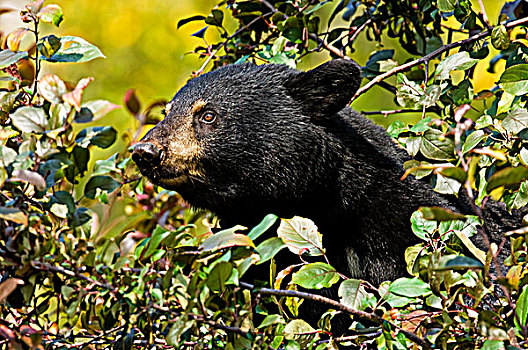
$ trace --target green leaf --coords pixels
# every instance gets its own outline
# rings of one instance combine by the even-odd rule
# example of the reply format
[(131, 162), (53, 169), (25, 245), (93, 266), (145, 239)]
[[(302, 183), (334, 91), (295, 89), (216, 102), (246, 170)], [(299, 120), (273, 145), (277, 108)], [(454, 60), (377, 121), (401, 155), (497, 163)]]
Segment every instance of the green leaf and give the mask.
[(485, 128), (493, 125), (493, 119), (491, 116), (487, 115), (484, 115), (475, 121), (475, 127), (477, 130)]
[(528, 285), (525, 285), (521, 293), (520, 294), (516, 304), (515, 311), (517, 317), (514, 318), (515, 325), (522, 335), (523, 333), (523, 327), (526, 327), (527, 322), (528, 318)]
[(51, 57), (61, 48), (61, 44), (60, 39), (53, 35), (49, 35), (41, 39), (37, 44), (37, 48), (39, 52), (47, 58)]
[(515, 134), (519, 133), (522, 130), (528, 127), (528, 111), (525, 109), (515, 109), (508, 114), (502, 121), (502, 125), (506, 130)]
[(87, 62), (99, 57), (106, 58), (97, 47), (85, 40), (81, 38), (73, 36), (60, 37), (61, 47), (52, 57), (39, 57), (42, 59), (51, 62)]
[(91, 220), (92, 216), (92, 212), (87, 208), (83, 207), (79, 207), (75, 210), (74, 217), (74, 226), (81, 226), (87, 223)]
[(76, 113), (74, 118), (74, 122), (79, 123), (85, 123), (95, 121), (103, 117), (110, 112), (116, 109), (121, 107), (110, 102), (105, 100), (92, 100), (94, 101), (89, 101), (81, 105), (81, 111)]
[(482, 350), (505, 350), (506, 348), (504, 342), (505, 341), (497, 340), (486, 339), (481, 349)]
[(28, 53), (25, 51), (19, 51), (15, 52), (8, 50), (4, 50), (0, 51), (0, 69), (3, 68), (7, 67), (17, 62), (21, 59), (24, 59), (28, 57)]
[(284, 328), (283, 332), (286, 339), (293, 340), (299, 340), (299, 337), (307, 337), (306, 334), (311, 334), (311, 338), (315, 334), (315, 329), (309, 325), (306, 321), (298, 319), (294, 319), (287, 324)]
[(340, 299), (340, 303), (345, 305), (356, 310), (364, 310), (368, 305), (366, 298), (367, 298), (367, 293), (365, 289), (362, 284), (362, 281), (357, 279), (349, 279), (343, 281), (339, 287), (338, 292)]
[(205, 19), (205, 23), (209, 24), (210, 25), (221, 27), (223, 21), (224, 15), (222, 11), (218, 9), (213, 9), (209, 15)]
[(421, 119), (415, 124), (411, 127), (410, 131), (417, 133), (424, 132), (431, 129), (431, 127), (430, 125), (432, 121), (432, 119), (431, 117), (427, 117), (422, 119)]
[(8, 207), (0, 207), (0, 219), (1, 219), (13, 222), (19, 224), (27, 224), (28, 220), (28, 218), (26, 214), (20, 210), (16, 208)]
[(46, 23), (50, 23), (58, 27), (61, 22), (62, 22), (63, 18), (63, 12), (61, 7), (55, 4), (50, 4), (52, 5), (48, 5), (43, 8), (38, 12), (37, 17), (39, 17), (41, 21)]
[(46, 189), (46, 183), (44, 177), (38, 173), (33, 171), (22, 169), (17, 169), (13, 171), (11, 181), (21, 181), (26, 182), (32, 185), (37, 189), (41, 191)]
[(293, 274), (292, 278), (292, 282), (304, 288), (310, 289), (314, 289), (329, 288), (339, 280), (339, 275), (337, 271), (331, 266), (325, 263), (320, 262), (312, 263), (311, 264), (303, 265), (299, 271)]
[(455, 270), (476, 269), (483, 269), (484, 267), (483, 263), (479, 261), (472, 258), (460, 255), (448, 255), (441, 258), (438, 267), (434, 269), (439, 271), (448, 270)]
[(420, 102), (424, 94), (423, 90), (421, 86), (415, 82), (410, 80), (402, 73), (398, 73), (397, 78), (397, 101), (399, 105), (405, 108), (416, 109), (421, 108)]
[(222, 249), (235, 246), (244, 246), (255, 247), (253, 242), (247, 235), (234, 233), (237, 231), (247, 229), (242, 226), (235, 226), (235, 227), (228, 229), (220, 231), (205, 240), (199, 247), (205, 251), (210, 251)]
[(11, 148), (4, 146), (0, 145), (0, 164), (2, 168), (5, 168), (16, 160), (17, 156), (17, 152)]
[(214, 266), (210, 272), (208, 277), (206, 283), (209, 288), (214, 291), (222, 291), (225, 289), (225, 285), (231, 275), (233, 268), (234, 268), (232, 262), (220, 261)]
[(50, 209), (50, 212), (60, 218), (66, 218), (68, 215), (68, 208), (66, 205), (57, 203), (53, 203)]
[(289, 57), (284, 53), (283, 54), (282, 52), (275, 55), (269, 59), (269, 63), (276, 64), (283, 64), (288, 66), (292, 68), (296, 68), (296, 64), (295, 60)]
[(396, 120), (390, 124), (387, 129), (387, 132), (391, 137), (396, 138), (398, 137), (400, 133), (408, 131), (407, 125), (403, 122), (399, 120)]
[(480, 142), (487, 138), (487, 136), (484, 131), (480, 130), (479, 130), (472, 132), (466, 139), (462, 147), (462, 153), (464, 154), (475, 148)]
[(97, 189), (107, 192), (112, 192), (120, 186), (120, 183), (111, 177), (109, 176), (105, 176), (97, 175), (99, 176), (94, 176), (90, 178), (90, 179), (86, 184), (84, 190), (84, 194), (87, 198), (94, 199), (97, 193)]
[(433, 233), (436, 229), (438, 225), (435, 221), (426, 220), (423, 215), (421, 211), (416, 211), (411, 215), (412, 230), (415, 235), (423, 240), (428, 240)]
[(196, 15), (183, 19), (179, 20), (177, 24), (177, 29), (186, 24), (195, 21), (201, 21), (205, 19), (206, 17), (202, 15)]
[(42, 108), (38, 108), (25, 106), (19, 108), (13, 113), (10, 116), (12, 120), (14, 126), (21, 131), (24, 132), (31, 133), (29, 132), (41, 133), (45, 131), (48, 124), (47, 117)]
[(93, 175), (103, 175), (108, 174), (112, 172), (119, 172), (119, 170), (116, 166), (115, 161), (115, 159), (109, 159), (105, 160), (97, 160), (95, 163), (94, 169), (93, 171)]
[(267, 315), (261, 323), (257, 328), (262, 328), (275, 324), (279, 323), (284, 324), (285, 322), (282, 316), (275, 314), (271, 314), (273, 315)]
[(503, 73), (498, 83), (505, 91), (511, 94), (518, 96), (525, 95), (528, 91), (528, 64), (519, 64), (507, 68)]
[(50, 204), (59, 203), (57, 204), (62, 204), (66, 206), (68, 210), (68, 213), (73, 213), (75, 210), (75, 202), (72, 196), (69, 192), (65, 191), (56, 191), (50, 200)]
[(525, 207), (528, 203), (528, 182), (524, 181), (520, 186), (518, 191), (514, 194), (513, 203), (513, 209), (519, 209)]
[[(78, 170), (78, 175), (83, 175), (84, 173), (88, 168), (88, 164), (90, 157), (90, 152), (88, 149), (76, 145), (72, 150), (71, 155), (70, 153), (70, 158), (74, 164), (74, 165)], [(93, 174), (96, 175), (100, 175), (98, 174)]]
[(322, 245), (322, 237), (318, 231), (317, 227), (312, 220), (296, 216), (291, 219), (282, 219), (279, 227), (277, 231), (278, 236), (282, 239), (290, 251), (297, 255), (302, 254), (307, 254), (313, 256), (323, 255), (324, 251)]
[(511, 42), (510, 37), (508, 31), (504, 25), (498, 25), (492, 29), (491, 36), (491, 42), (494, 48), (498, 50), (505, 50), (509, 47)]
[(426, 157), (430, 159), (439, 160), (450, 160), (454, 158), (454, 142), (452, 139), (448, 138), (441, 131), (434, 129), (432, 129), (425, 132), (422, 138), (422, 141), (420, 145), (420, 150), (422, 154)]
[(107, 148), (111, 146), (116, 140), (117, 132), (112, 126), (105, 126), (103, 127), (89, 127), (82, 130), (76, 135), (75, 141), (79, 146), (87, 148), (91, 145), (97, 146), (101, 148)]
[(451, 12), (455, 10), (455, 7), (457, 3), (457, 0), (438, 0), (437, 5), (440, 11), (445, 12)]
[(400, 278), (391, 283), (388, 290), (392, 293), (400, 295), (407, 297), (414, 297), (425, 296), (431, 294), (432, 292), (428, 284), (416, 278), (411, 279), (409, 278)]
[(460, 188), (462, 184), (457, 180), (455, 180), (451, 178), (445, 177), (440, 174), (437, 174), (436, 177), (434, 187), (434, 191), (438, 192), (439, 193), (453, 195), (458, 195)]
[(465, 220), (467, 216), (460, 214), (456, 213), (448, 209), (439, 207), (420, 207), (419, 210), (423, 215), (424, 219), (429, 220), (440, 221), (461, 220)]
[(450, 78), (450, 72), (454, 70), (465, 70), (471, 68), (480, 60), (476, 59), (470, 58), (469, 53), (464, 51), (465, 52), (459, 52), (452, 55), (449, 55), (440, 62), (437, 67), (435, 73), (435, 80), (446, 80)]
[(440, 173), (442, 176), (454, 179), (460, 182), (460, 183), (464, 183), (465, 182), (467, 177), (467, 173), (461, 168), (457, 167), (448, 167), (441, 170)]
[(210, 27), (208, 26), (207, 26), (192, 34), (190, 35), (196, 37), (203, 39), (207, 30)]
[(38, 91), (43, 98), (48, 101), (54, 104), (60, 104), (62, 101), (62, 95), (68, 92), (65, 83), (57, 75), (51, 74), (47, 74), (39, 80)]
[(270, 227), (274, 225), (274, 224), (278, 218), (275, 214), (269, 214), (264, 217), (264, 218), (259, 224), (251, 229), (247, 236), (252, 240), (254, 240), (267, 231)]
[(269, 260), (275, 256), (279, 251), (286, 247), (286, 246), (280, 237), (272, 237), (259, 244), (256, 248), (257, 253), (260, 255), (260, 260), (255, 264), (257, 265), (261, 264)]
[(146, 249), (142, 255), (146, 258), (151, 256), (158, 248), (163, 239), (164, 239), (172, 233), (158, 225), (153, 231), (149, 240), (148, 245)]
[(179, 318), (178, 316), (175, 321), (171, 322), (172, 324), (166, 338), (167, 345), (177, 348), (181, 346), (180, 341), (181, 336), (189, 329), (194, 325), (196, 321), (188, 319), (187, 313), (182, 313)]
[(520, 183), (528, 179), (528, 167), (520, 166), (518, 167), (511, 167), (503, 169), (493, 174), (489, 179), (486, 188), (487, 193), (498, 187), (512, 185)]

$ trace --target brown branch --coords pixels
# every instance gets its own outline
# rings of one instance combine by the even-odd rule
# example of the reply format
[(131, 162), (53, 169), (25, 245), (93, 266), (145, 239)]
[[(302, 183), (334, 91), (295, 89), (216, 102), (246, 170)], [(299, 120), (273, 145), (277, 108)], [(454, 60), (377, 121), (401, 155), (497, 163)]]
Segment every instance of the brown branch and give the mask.
[[(368, 111), (362, 111), (361, 114), (364, 115), (383, 115), (385, 116), (393, 114), (406, 113), (420, 113), (424, 112), (422, 110), (408, 109), (398, 109), (394, 110), (390, 110)], [(437, 113), (435, 114), (439, 114), (442, 112), (437, 108), (426, 108), (426, 112)]]
[[(251, 332), (247, 332), (238, 327), (228, 326), (208, 319), (201, 315), (194, 314), (190, 313), (191, 314), (187, 314), (187, 317), (198, 322), (206, 324), (214, 328), (237, 334), (249, 340), (253, 341), (252, 337), (249, 335), (253, 334)], [(150, 306), (162, 312), (168, 312), (178, 317), (181, 317), (182, 313), (171, 309), (167, 307), (153, 304), (155, 305)], [(272, 350), (273, 348), (268, 344), (267, 348)]]
[(313, 33), (309, 33), (309, 37), (314, 40), (320, 45), (324, 47), (324, 48), (332, 53), (341, 58), (350, 60), (351, 58), (347, 56), (340, 50), (334, 46), (326, 42)]
[(69, 277), (76, 277), (84, 280), (90, 283), (100, 287), (108, 290), (113, 293), (117, 293), (118, 289), (108, 283), (100, 282), (84, 275), (79, 272), (68, 270), (61, 267), (52, 265), (48, 263), (45, 263), (36, 261), (32, 261), (32, 267), (38, 270), (43, 271), (49, 271), (62, 274)]
[(240, 287), (251, 290), (253, 293), (265, 295), (296, 297), (320, 302), (331, 306), (335, 309), (373, 322), (380, 325), (388, 324), (393, 328), (404, 334), (408, 339), (421, 346), (425, 349), (431, 349), (431, 344), (427, 341), (419, 337), (415, 334), (402, 329), (393, 323), (373, 313), (370, 313), (354, 309), (329, 298), (319, 295), (303, 292), (288, 290), (279, 290), (267, 288), (261, 288), (255, 289), (254, 285), (243, 282), (239, 282)]
[[(408, 70), (410, 68), (429, 61), (437, 56), (454, 48), (480, 40), (491, 35), (491, 28), (481, 32), (466, 39), (452, 43), (451, 43), (440, 48), (427, 55), (397, 67), (377, 76), (357, 91), (350, 102), (353, 101), (362, 94), (369, 90), (375, 85), (389, 77), (394, 75), (400, 72)], [(506, 29), (508, 29), (528, 23), (528, 17), (527, 17), (509, 22), (505, 24)]]

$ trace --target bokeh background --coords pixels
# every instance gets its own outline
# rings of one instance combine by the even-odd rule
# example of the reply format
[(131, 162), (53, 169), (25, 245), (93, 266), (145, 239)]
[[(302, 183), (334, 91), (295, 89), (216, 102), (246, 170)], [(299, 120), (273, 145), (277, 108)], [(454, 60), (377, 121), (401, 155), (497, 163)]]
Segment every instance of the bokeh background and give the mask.
[[(195, 47), (204, 44), (202, 40), (190, 35), (204, 27), (203, 23), (196, 22), (177, 28), (178, 20), (199, 14), (207, 15), (216, 4), (218, 0), (125, 0), (47, 0), (46, 4), (57, 3), (64, 10), (64, 20), (58, 29), (47, 24), (41, 26), (41, 34), (53, 33), (58, 36), (71, 35), (79, 36), (98, 46), (105, 55), (107, 59), (97, 59), (86, 63), (54, 64), (44, 62), (43, 73), (52, 72), (58, 75), (64, 80), (75, 83), (81, 78), (91, 76), (95, 79), (84, 92), (84, 101), (91, 99), (104, 99), (121, 106), (127, 89), (135, 89), (143, 105), (159, 99), (170, 100), (174, 94), (192, 76), (192, 72), (199, 69), (203, 61), (191, 53)], [(99, 238), (110, 232), (117, 234), (133, 227), (145, 212), (118, 198), (109, 207), (96, 203), (87, 203), (97, 216)], [(119, 142), (107, 149), (97, 149), (88, 166), (92, 170), (96, 159), (104, 159), (124, 150), (139, 124), (124, 108), (120, 108), (91, 124), (115, 126), (119, 133)], [(383, 89), (375, 87), (354, 102), (353, 107), (360, 111), (374, 111), (395, 109), (394, 96)], [(0, 31), (5, 35), (17, 28), (26, 26), (19, 19), (19, 10), (30, 1), (16, 0), (0, 0), (0, 9), (11, 8), (15, 11), (0, 16)], [(480, 62), (473, 81), (476, 92), (491, 87), (499, 76), (487, 73), (487, 62)], [(379, 49), (374, 42), (368, 42), (362, 33), (355, 46), (356, 50), (352, 56), (361, 66), (365, 64), (371, 52)], [(395, 120), (418, 120), (420, 113), (368, 116), (386, 127)], [(331, 58), (324, 52), (303, 58), (297, 68), (308, 69)], [(501, 8), (505, 1), (483, 0), (488, 15), (492, 24), (496, 23)], [(392, 48), (396, 50), (395, 58), (401, 63), (410, 57), (403, 50), (399, 50), (397, 40), (384, 40), (384, 48)], [(209, 28), (205, 40), (210, 44), (219, 38), (214, 28)], [(226, 11), (224, 25), (231, 30), (236, 27), (236, 23), (230, 22)], [(336, 4), (328, 4), (321, 15), (328, 16)], [(81, 124), (78, 129), (93, 125)], [(82, 191), (76, 194), (77, 199), (82, 196)], [(456, 28), (457, 23), (446, 23)], [(389, 80), (389, 84), (395, 84), (394, 80)]]
[[(178, 29), (177, 24), (180, 19), (199, 14), (207, 15), (216, 4), (217, 0), (179, 0), (175, 1), (159, 0), (47, 0), (46, 3), (56, 3), (63, 8), (65, 17), (58, 30), (46, 24), (42, 26), (43, 33), (51, 31), (60, 35), (74, 35), (79, 36), (98, 46), (106, 56), (106, 59), (97, 59), (88, 63), (56, 65), (45, 63), (44, 72), (51, 70), (66, 80), (74, 82), (89, 75), (95, 78), (85, 93), (85, 99), (106, 99), (116, 104), (122, 104), (126, 90), (134, 88), (144, 104), (157, 99), (169, 99), (191, 76), (192, 72), (199, 68), (202, 61), (194, 54), (190, 53), (194, 47), (203, 44), (202, 40), (190, 35), (203, 27), (203, 23), (191, 23)], [(375, 88), (355, 102), (353, 107), (361, 111), (388, 110), (396, 108), (392, 96), (380, 88)], [(0, 7), (16, 9), (16, 11), (0, 16), (0, 30), (5, 33), (24, 25), (18, 19), (18, 10), (29, 1), (19, 0), (0, 0)], [(137, 126), (136, 121), (122, 109), (111, 112), (101, 124), (113, 124), (120, 132), (134, 130)], [(491, 87), (498, 78), (486, 72), (487, 64), (479, 63), (474, 81), (476, 91)], [(376, 43), (367, 42), (363, 34), (352, 57), (361, 64), (365, 63), (370, 53), (376, 49)], [(488, 15), (492, 24), (496, 23), (500, 9), (505, 1), (483, 0)], [(302, 69), (308, 69), (330, 58), (327, 53), (306, 57), (298, 66)], [(401, 63), (407, 58), (405, 52), (397, 49), (398, 42), (387, 40), (384, 48), (396, 48), (396, 57)], [(374, 117), (376, 122), (386, 125), (397, 119), (401, 119), (403, 115), (392, 115), (387, 117)], [(217, 39), (214, 28), (210, 28), (205, 40), (210, 43)], [(329, 12), (334, 6), (330, 5), (322, 8)], [(232, 28), (237, 24), (228, 22), (226, 26)]]

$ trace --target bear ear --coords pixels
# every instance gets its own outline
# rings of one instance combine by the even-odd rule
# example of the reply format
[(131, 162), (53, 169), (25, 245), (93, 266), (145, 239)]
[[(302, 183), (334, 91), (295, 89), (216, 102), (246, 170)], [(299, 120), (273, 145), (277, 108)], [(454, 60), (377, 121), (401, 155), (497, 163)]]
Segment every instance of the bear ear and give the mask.
[(307, 72), (300, 72), (294, 76), (284, 84), (290, 96), (302, 104), (304, 110), (311, 115), (320, 116), (326, 116), (333, 115), (348, 105), (353, 96), (359, 87), (361, 82), (361, 70), (358, 64), (352, 60), (336, 59), (327, 62)]

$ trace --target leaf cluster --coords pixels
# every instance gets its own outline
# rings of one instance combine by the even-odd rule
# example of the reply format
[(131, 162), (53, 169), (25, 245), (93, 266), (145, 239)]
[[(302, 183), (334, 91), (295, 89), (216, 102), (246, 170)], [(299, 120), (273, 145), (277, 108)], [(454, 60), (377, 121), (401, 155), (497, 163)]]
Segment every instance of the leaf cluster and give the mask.
[[(1, 83), (0, 108), (0, 348), (103, 348), (124, 349), (150, 347), (254, 349), (334, 349), (341, 345), (387, 348), (522, 348), (528, 346), (528, 279), (526, 273), (527, 231), (525, 227), (503, 234), (510, 247), (502, 269), (497, 262), (502, 247), (492, 244), (480, 251), (470, 237), (484, 236), (482, 210), (490, 197), (503, 201), (509, 209), (523, 209), (528, 203), (528, 45), (526, 41), (526, 5), (521, 0), (505, 4), (493, 27), (484, 10), (467, 1), (273, 0), (222, 1), (207, 15), (182, 19), (177, 26), (200, 21), (205, 27), (193, 35), (201, 41), (194, 51), (205, 60), (197, 75), (212, 62), (214, 67), (246, 60), (294, 65), (308, 55), (324, 51), (332, 57), (351, 58), (361, 35), (381, 45), (395, 37), (408, 56), (399, 59), (393, 49), (376, 49), (362, 68), (363, 76), (392, 93), (398, 110), (369, 112), (375, 114), (415, 113), (417, 122), (394, 121), (387, 131), (414, 159), (405, 163), (406, 175), (428, 180), (436, 191), (453, 196), (462, 191), (474, 203), (475, 215), (466, 216), (441, 208), (420, 208), (410, 219), (411, 230), (422, 241), (405, 252), (409, 275), (374, 286), (365, 281), (348, 277), (331, 266), (315, 223), (305, 218), (278, 218), (270, 213), (256, 228), (233, 227), (211, 234), (216, 220), (208, 213), (190, 211), (176, 193), (160, 189), (139, 178), (128, 150), (147, 125), (160, 121), (156, 109), (165, 105), (159, 100), (144, 107), (132, 89), (124, 96), (124, 107), (138, 123), (138, 132), (119, 135), (104, 119), (117, 106), (105, 100), (84, 101), (83, 95), (93, 78), (87, 77), (73, 84), (54, 74), (41, 75), (41, 62), (82, 62), (104, 57), (97, 47), (75, 36), (38, 35), (41, 26), (59, 26), (64, 16), (60, 7), (40, 0), (24, 6), (19, 15), (27, 26), (6, 34), (0, 53)], [(307, 299), (329, 308), (317, 324), (310, 324), (298, 317)], [(497, 83), (490, 89), (481, 89), (473, 78), (479, 64), (497, 72)], [(334, 334), (331, 321), (339, 314), (349, 315), (353, 326), (345, 336)], [(298, 263), (278, 270), (274, 260), (277, 254), (295, 254)], [(244, 283), (256, 268), (269, 271), (269, 282)], [(320, 295), (323, 287), (339, 290), (336, 301)], [(204, 36), (215, 29), (220, 41), (208, 43)], [(114, 150), (113, 156), (101, 160), (99, 149)], [(33, 43), (27, 48), (22, 43), (26, 35)], [(499, 53), (491, 58), (490, 44)], [(278, 222), (276, 234), (270, 228)]]

